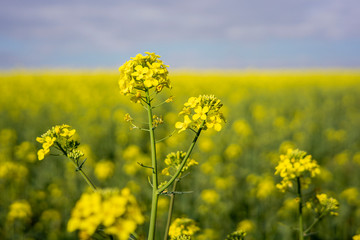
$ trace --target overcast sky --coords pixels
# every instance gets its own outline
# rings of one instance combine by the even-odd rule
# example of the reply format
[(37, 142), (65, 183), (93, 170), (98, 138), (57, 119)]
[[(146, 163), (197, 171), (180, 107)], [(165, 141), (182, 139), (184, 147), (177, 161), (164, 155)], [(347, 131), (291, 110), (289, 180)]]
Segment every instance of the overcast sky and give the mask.
[(339, 67), (360, 68), (360, 0), (197, 0), (157, 0), (151, 1), (123, 0), (85, 0), (81, 1), (69, 0), (0, 0), (0, 69), (23, 68), (102, 68), (115, 69), (132, 56), (146, 51), (155, 52), (172, 68), (212, 69), (279, 68), (322, 68)]

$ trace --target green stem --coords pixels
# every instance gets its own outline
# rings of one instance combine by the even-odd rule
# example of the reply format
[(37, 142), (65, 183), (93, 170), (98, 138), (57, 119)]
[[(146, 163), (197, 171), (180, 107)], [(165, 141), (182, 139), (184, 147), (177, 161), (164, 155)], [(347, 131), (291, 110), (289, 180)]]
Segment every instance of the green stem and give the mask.
[(79, 171), (81, 175), (87, 183), (92, 189), (95, 193), (96, 191), (97, 190), (95, 185), (94, 184), (81, 168), (79, 169), (75, 162), (71, 159), (69, 158), (70, 160), (74, 165), (77, 170), (78, 173)]
[(167, 188), (177, 179), (186, 163), (187, 159), (188, 159), (193, 149), (200, 134), (204, 126), (205, 122), (206, 121), (204, 121), (197, 132), (182, 162), (180, 166), (177, 171), (167, 183), (157, 190), (158, 194), (160, 194)]
[(81, 175), (87, 183), (92, 189), (95, 193), (96, 190), (96, 187), (92, 182), (90, 179), (80, 167), (76, 164), (74, 160), (67, 157), (67, 153), (63, 147), (58, 143), (56, 143), (56, 144), (58, 148), (63, 154), (65, 156), (73, 163), (78, 172), (80, 172)]
[(174, 203), (175, 197), (176, 186), (177, 184), (180, 180), (177, 178), (174, 182), (171, 196), (170, 201), (169, 207), (168, 214), (167, 222), (165, 231), (164, 240), (166, 240), (168, 239), (168, 235), (171, 222), (172, 215)]
[(146, 92), (146, 100), (148, 116), (149, 125), (150, 139), (151, 150), (152, 170), (153, 168), (152, 177), (153, 178), (152, 185), (153, 190), (152, 193), (152, 203), (151, 208), (150, 223), (148, 236), (148, 240), (152, 240), (155, 239), (156, 220), (157, 214), (157, 206), (159, 193), (157, 192), (158, 184), (157, 168), (156, 151), (156, 144), (154, 132), (153, 121), (152, 111), (151, 100), (150, 95), (148, 89)]
[(302, 197), (301, 186), (300, 177), (297, 177), (297, 181), (298, 191), (297, 193), (299, 201), (299, 208), (298, 206), (299, 214), (299, 240), (303, 240), (304, 239), (303, 222), (302, 207)]
[(95, 185), (94, 185), (90, 179), (81, 168), (80, 170), (77, 171), (80, 172), (81, 176), (84, 178), (87, 183), (92, 189), (94, 192), (97, 190)]
[(323, 212), (319, 217), (315, 218), (314, 222), (304, 231), (304, 235), (306, 235), (318, 222), (322, 219), (325, 214)]

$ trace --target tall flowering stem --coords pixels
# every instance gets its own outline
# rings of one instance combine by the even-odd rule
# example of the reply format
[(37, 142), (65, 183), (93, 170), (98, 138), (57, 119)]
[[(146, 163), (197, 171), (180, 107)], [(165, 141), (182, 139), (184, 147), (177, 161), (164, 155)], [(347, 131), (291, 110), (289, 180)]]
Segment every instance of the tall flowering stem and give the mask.
[[(224, 120), (223, 116), (219, 111), (222, 105), (220, 100), (211, 95), (207, 95), (189, 98), (188, 102), (184, 104), (184, 107), (180, 115), (184, 115), (184, 122), (178, 122), (175, 127), (181, 132), (189, 129), (196, 133), (194, 138), (190, 146), (176, 172), (169, 181), (163, 184), (158, 185), (158, 178), (155, 135), (154, 131), (158, 124), (162, 123), (162, 120), (153, 115), (152, 109), (160, 105), (153, 105), (152, 103), (156, 95), (160, 93), (165, 88), (171, 88), (167, 67), (159, 58), (161, 57), (153, 53), (145, 52), (146, 55), (139, 54), (127, 61), (119, 68), (120, 76), (119, 83), (120, 93), (126, 96), (129, 96), (131, 101), (142, 104), (146, 108), (148, 117), (148, 123), (149, 129), (140, 128), (132, 124), (134, 128), (148, 131), (150, 136), (150, 145), (152, 165), (151, 164), (152, 174), (152, 200), (149, 231), (148, 234), (148, 240), (152, 240), (155, 238), (158, 198), (179, 176), (184, 168), (186, 168), (186, 164), (189, 157), (202, 130), (213, 128), (217, 131), (220, 131), (222, 127), (221, 124)], [(132, 119), (128, 114), (125, 120), (132, 123)], [(164, 102), (171, 102), (170, 98)]]
[(150, 141), (151, 152), (152, 168), (152, 180), (153, 178), (152, 185), (152, 203), (151, 207), (150, 224), (149, 228), (148, 239), (154, 239), (155, 237), (156, 220), (157, 214), (157, 206), (159, 193), (157, 192), (158, 184), (157, 166), (156, 153), (156, 144), (154, 131), (152, 110), (151, 101), (150, 95), (148, 89), (146, 92), (146, 100), (148, 116), (149, 125)]

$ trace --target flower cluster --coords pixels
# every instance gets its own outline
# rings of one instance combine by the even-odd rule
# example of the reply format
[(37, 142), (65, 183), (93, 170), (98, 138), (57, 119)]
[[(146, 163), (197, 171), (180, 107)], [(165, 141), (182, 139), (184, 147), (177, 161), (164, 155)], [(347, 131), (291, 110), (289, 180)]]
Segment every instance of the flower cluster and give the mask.
[(125, 188), (120, 191), (116, 189), (107, 189), (101, 190), (91, 193), (87, 193), (83, 194), (72, 211), (71, 217), (68, 223), (67, 228), (69, 232), (80, 230), (79, 235), (84, 236), (88, 236), (88, 240), (94, 234), (99, 226), (103, 226), (103, 230), (106, 234), (115, 235), (121, 240), (129, 239), (130, 234), (134, 232), (139, 224), (144, 223), (144, 218), (134, 196), (130, 192), (129, 188)]
[[(169, 231), (169, 236), (170, 236), (172, 240), (177, 239), (187, 239), (182, 237), (189, 237), (193, 236), (196, 232), (200, 230), (200, 228), (196, 226), (195, 221), (191, 219), (187, 218), (176, 218), (171, 225)], [(181, 237), (183, 238), (178, 238)]]
[(316, 197), (319, 203), (320, 207), (319, 207), (314, 210), (320, 214), (325, 214), (330, 213), (328, 214), (336, 216), (339, 214), (335, 211), (339, 208), (339, 204), (337, 200), (331, 197), (328, 197), (327, 194), (321, 193), (323, 194), (317, 194)]
[[(165, 164), (168, 166), (162, 170), (162, 174), (169, 176), (173, 174), (179, 169), (182, 162), (186, 155), (186, 153), (182, 151), (178, 151), (175, 153), (173, 152), (167, 155), (165, 160)], [(190, 168), (188, 167), (190, 167), (199, 163), (192, 159), (188, 159), (187, 162), (182, 169), (181, 172), (184, 172)]]
[[(57, 144), (57, 147), (61, 147), (61, 145), (64, 145), (62, 150), (67, 150), (67, 148), (71, 146), (68, 144), (72, 144), (76, 149), (77, 144), (73, 141), (70, 142), (69, 139), (76, 133), (75, 129), (69, 129), (72, 128), (68, 125), (62, 124), (64, 125), (58, 125), (53, 127), (45, 133), (40, 136), (42, 137), (37, 137), (36, 140), (37, 141), (42, 144), (42, 149), (39, 150), (37, 154), (39, 160), (43, 160), (50, 152), (50, 148), (56, 144)], [(72, 157), (80, 157), (81, 153), (69, 151), (72, 155), (75, 155)]]
[(222, 123), (226, 121), (223, 115), (220, 111), (222, 105), (221, 101), (212, 95), (201, 95), (198, 97), (190, 97), (179, 114), (185, 117), (183, 122), (176, 122), (175, 127), (179, 129), (179, 133), (189, 128), (189, 129), (196, 130), (203, 126), (204, 130), (212, 128), (219, 132), (222, 128)]
[(29, 220), (32, 215), (31, 207), (29, 203), (25, 200), (18, 200), (20, 201), (16, 201), (10, 205), (10, 210), (7, 216), (7, 220), (11, 222), (15, 220), (16, 219), (25, 220)]
[(228, 235), (227, 236), (225, 240), (244, 240), (246, 235), (246, 232), (245, 232), (241, 230), (240, 231), (236, 231)]
[(297, 180), (295, 179), (300, 178), (303, 187), (306, 188), (312, 182), (310, 177), (314, 177), (319, 174), (320, 174), (320, 170), (319, 166), (316, 161), (312, 159), (311, 155), (306, 155), (306, 152), (298, 150), (288, 149), (286, 156), (281, 154), (279, 163), (276, 167), (275, 175), (279, 175), (283, 178), (281, 182), (275, 186), (279, 189), (284, 192), (286, 190), (293, 187), (293, 183), (292, 180)]
[(161, 92), (164, 87), (170, 88), (170, 81), (168, 77), (168, 73), (167, 66), (161, 61), (159, 56), (153, 53), (145, 52), (146, 55), (139, 54), (135, 57), (128, 61), (120, 67), (119, 66), (120, 77), (119, 81), (120, 93), (124, 95), (131, 95), (131, 100), (134, 102), (140, 102), (142, 98), (142, 92), (147, 91), (153, 87), (157, 93)]

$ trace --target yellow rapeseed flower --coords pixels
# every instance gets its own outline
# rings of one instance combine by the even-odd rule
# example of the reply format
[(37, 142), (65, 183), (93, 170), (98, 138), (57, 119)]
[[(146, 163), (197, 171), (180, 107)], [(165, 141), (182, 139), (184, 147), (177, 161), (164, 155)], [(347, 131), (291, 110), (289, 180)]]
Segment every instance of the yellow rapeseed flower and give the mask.
[(40, 136), (42, 137), (37, 137), (36, 140), (37, 142), (42, 143), (42, 149), (38, 150), (37, 154), (39, 160), (43, 160), (46, 156), (50, 154), (50, 148), (54, 146), (57, 147), (61, 145), (63, 145), (63, 149), (68, 149), (69, 151), (70, 152), (76, 148), (78, 146), (71, 145), (73, 146), (67, 146), (70, 140), (74, 135), (76, 131), (75, 129), (69, 129), (72, 128), (68, 125), (65, 124), (61, 125), (57, 125), (53, 127), (45, 133)]
[(183, 108), (179, 115), (184, 115), (184, 122), (176, 122), (175, 127), (179, 129), (179, 132), (183, 131), (189, 128), (189, 129), (198, 130), (202, 125), (204, 130), (212, 128), (219, 132), (222, 128), (222, 123), (226, 121), (223, 115), (220, 111), (222, 106), (221, 101), (212, 95), (201, 95), (198, 97), (190, 97), (186, 103), (185, 103)]
[(276, 167), (275, 175), (279, 175), (282, 177), (282, 181), (276, 185), (278, 189), (284, 192), (286, 190), (293, 187), (293, 180), (296, 180), (296, 178), (300, 178), (305, 189), (310, 183), (312, 178), (319, 174), (320, 174), (320, 168), (316, 161), (312, 159), (311, 155), (306, 155), (306, 152), (298, 150), (288, 149), (286, 156), (281, 154), (279, 163)]
[(186, 130), (188, 128), (189, 128), (190, 125), (192, 121), (191, 120), (188, 115), (185, 115), (184, 118), (184, 122), (176, 122), (175, 127), (180, 130), (178, 131), (179, 133)]
[[(178, 151), (177, 152), (173, 152), (167, 155), (164, 162), (168, 166), (162, 170), (162, 174), (168, 176), (175, 173), (180, 167), (181, 164), (186, 155), (186, 152)], [(194, 165), (199, 165), (197, 164), (199, 163), (192, 159), (187, 159), (187, 163), (183, 167), (181, 172), (184, 172), (189, 169), (189, 167), (193, 166)]]
[(141, 102), (141, 91), (147, 91), (154, 87), (156, 92), (160, 92), (164, 87), (170, 88), (170, 81), (168, 77), (168, 73), (167, 66), (160, 60), (160, 56), (156, 55), (153, 53), (146, 52), (144, 56), (140, 54), (123, 64), (119, 69), (120, 75), (119, 83), (120, 93), (124, 95), (131, 95), (131, 100), (134, 102)]
[(138, 225), (144, 223), (144, 218), (134, 196), (130, 192), (129, 188), (125, 188), (121, 190), (113, 189), (105, 189), (96, 191), (96, 192), (83, 194), (72, 211), (71, 217), (68, 223), (67, 228), (69, 232), (80, 230), (80, 233), (90, 239), (99, 226), (103, 226), (103, 231), (108, 234), (116, 235), (119, 240), (127, 240), (131, 234), (135, 231)]
[(329, 213), (336, 216), (339, 214), (335, 211), (339, 208), (339, 204), (337, 200), (331, 197), (329, 198), (326, 193), (325, 195), (324, 193), (322, 194), (317, 194), (316, 197), (319, 202), (321, 208), (316, 210), (320, 213)]

